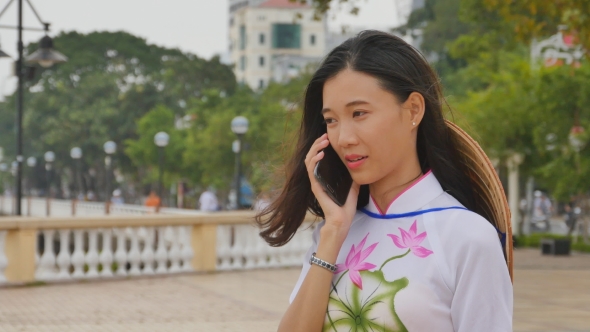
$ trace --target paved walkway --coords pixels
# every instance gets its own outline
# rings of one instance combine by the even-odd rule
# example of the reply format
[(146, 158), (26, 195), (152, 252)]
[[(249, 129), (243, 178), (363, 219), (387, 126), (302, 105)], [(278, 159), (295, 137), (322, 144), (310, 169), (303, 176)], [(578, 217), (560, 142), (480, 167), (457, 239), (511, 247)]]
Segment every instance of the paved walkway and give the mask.
[[(152, 278), (127, 280), (58, 284), (34, 287), (0, 288), (0, 331), (205, 331), (210, 332), (239, 331), (250, 332), (275, 331), (279, 321), (288, 304), (288, 297), (299, 273), (299, 269), (282, 269)], [(575, 255), (571, 257), (542, 257), (537, 250), (522, 249), (516, 252), (514, 331), (590, 331), (590, 255)]]

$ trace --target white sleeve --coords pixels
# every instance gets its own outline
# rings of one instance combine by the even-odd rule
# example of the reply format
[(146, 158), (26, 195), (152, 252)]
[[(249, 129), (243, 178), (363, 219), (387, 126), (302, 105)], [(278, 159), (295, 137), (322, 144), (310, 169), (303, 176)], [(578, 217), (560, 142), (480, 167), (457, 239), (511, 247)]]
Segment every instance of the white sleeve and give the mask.
[(503, 254), (501, 244), (496, 231), (492, 225), (482, 217), (474, 213), (461, 213), (458, 219), (451, 222), (457, 222), (459, 227), (454, 227), (455, 233), (445, 241), (450, 255), (449, 260), (453, 282), (449, 286), (455, 289), (451, 307), (451, 314), (454, 327), (456, 332), (501, 332), (512, 331), (513, 299), (513, 289), (508, 270)]
[(319, 240), (320, 228), (324, 225), (325, 221), (323, 221), (316, 225), (312, 235), (313, 241), (312, 246), (308, 250), (303, 259), (303, 263), (302, 270), (300, 274), (299, 278), (293, 290), (289, 299), (289, 303), (292, 303), (296, 296), (300, 287), (304, 280), (311, 266), (309, 262), (311, 256), (317, 249), (318, 244)]

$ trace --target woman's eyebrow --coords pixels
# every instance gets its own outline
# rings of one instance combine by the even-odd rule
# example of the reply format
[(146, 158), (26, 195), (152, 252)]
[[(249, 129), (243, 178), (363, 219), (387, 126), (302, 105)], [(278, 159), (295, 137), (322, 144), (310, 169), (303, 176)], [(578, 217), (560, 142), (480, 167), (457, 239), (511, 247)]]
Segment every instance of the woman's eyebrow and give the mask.
[[(353, 106), (363, 105), (370, 104), (369, 102), (362, 100), (355, 100), (350, 102), (345, 105), (346, 108)], [(326, 113), (331, 111), (331, 109), (329, 108), (323, 108), (321, 112), (322, 115)]]
[(346, 104), (346, 107), (355, 106), (361, 105), (370, 104), (369, 102), (362, 100), (354, 100), (356, 101), (352, 101)]

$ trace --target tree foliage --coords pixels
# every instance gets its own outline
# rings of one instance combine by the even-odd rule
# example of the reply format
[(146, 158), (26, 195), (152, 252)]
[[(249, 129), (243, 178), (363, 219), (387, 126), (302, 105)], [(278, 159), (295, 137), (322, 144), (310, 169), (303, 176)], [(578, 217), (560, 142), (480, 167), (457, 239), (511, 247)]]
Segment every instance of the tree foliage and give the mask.
[(550, 1), (538, 0), (515, 1), (505, 0), (486, 0), (482, 1), (472, 0), (467, 0), (468, 5), (481, 7), (477, 10), (471, 10), (470, 13), (487, 12), (499, 16), (502, 20), (510, 25), (513, 34), (520, 40), (528, 44), (532, 38), (544, 37), (555, 33), (558, 25), (562, 24), (566, 26), (578, 35), (579, 41), (586, 50), (590, 50), (590, 2), (581, 0), (554, 0)]
[[(132, 161), (125, 152), (123, 142), (138, 138), (137, 121), (151, 110), (160, 105), (167, 108), (176, 116), (184, 115), (193, 100), (201, 98), (203, 91), (214, 88), (231, 95), (237, 86), (231, 67), (221, 64), (217, 56), (207, 61), (192, 54), (148, 44), (144, 39), (122, 32), (95, 32), (88, 34), (68, 32), (54, 37), (54, 46), (69, 57), (69, 62), (45, 69), (40, 69), (32, 80), (26, 82), (24, 110), (24, 124), (25, 156), (40, 156), (49, 149), (56, 153), (56, 169), (65, 169), (74, 167), (68, 153), (73, 146), (80, 146), (83, 151), (83, 163), (85, 172), (104, 176), (104, 152), (102, 146), (108, 140), (114, 140), (119, 147), (115, 156), (117, 168), (128, 175), (141, 173), (141, 164)], [(14, 95), (0, 105), (0, 128), (7, 128), (0, 135), (0, 145), (6, 147), (7, 154), (14, 156)], [(35, 44), (27, 45), (29, 52), (37, 48)]]
[[(249, 128), (244, 137), (244, 144), (242, 156), (243, 170), (257, 192), (267, 191), (275, 187), (281, 180), (276, 178), (277, 168), (284, 163), (284, 143), (289, 141), (297, 128), (301, 112), (300, 99), (309, 76), (305, 75), (286, 84), (271, 83), (263, 93), (255, 93), (246, 87), (241, 87), (232, 96), (227, 96), (214, 89), (205, 91), (200, 99), (195, 101), (187, 111), (184, 127), (169, 130), (183, 133), (177, 137), (182, 148), (172, 156), (166, 155), (178, 163), (175, 174), (170, 174), (170, 179), (183, 179), (202, 188), (212, 184), (223, 192), (227, 192), (233, 183), (234, 175), (235, 156), (232, 150), (232, 143), (236, 138), (231, 129), (231, 120), (238, 115), (245, 116), (249, 121)], [(134, 151), (154, 150), (151, 141), (158, 125), (162, 127), (163, 118), (157, 118), (151, 111), (140, 120), (140, 128), (150, 122), (152, 130), (141, 130), (138, 140), (128, 140), (128, 154), (139, 163), (155, 165), (155, 159), (139, 159), (140, 154)], [(168, 119), (173, 113), (167, 111)], [(292, 145), (286, 144), (287, 150)]]

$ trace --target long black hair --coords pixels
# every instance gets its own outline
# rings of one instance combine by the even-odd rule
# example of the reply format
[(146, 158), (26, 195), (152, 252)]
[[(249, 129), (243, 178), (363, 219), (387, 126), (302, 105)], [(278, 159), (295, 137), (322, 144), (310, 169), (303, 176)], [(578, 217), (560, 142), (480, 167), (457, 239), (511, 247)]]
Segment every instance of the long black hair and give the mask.
[[(281, 193), (273, 203), (255, 218), (262, 229), (260, 235), (272, 246), (282, 246), (290, 240), (302, 223), (308, 210), (317, 216), (324, 218), (323, 212), (311, 190), (311, 185), (304, 160), (314, 141), (327, 131), (321, 114), (323, 89), (325, 82), (347, 68), (367, 74), (377, 79), (382, 87), (404, 103), (412, 92), (420, 93), (426, 102), (424, 116), (418, 127), (417, 149), (421, 170), (425, 173), (430, 169), (441, 184), (442, 188), (469, 209), (473, 210), (474, 204), (471, 183), (460, 161), (461, 157), (445, 123), (443, 112), (444, 99), (438, 77), (422, 55), (413, 47), (400, 38), (387, 33), (376, 31), (363, 31), (356, 36), (347, 40), (329, 53), (316, 71), (308, 85), (305, 93), (303, 114), (296, 149), (286, 168), (286, 181)], [(356, 207), (364, 207), (369, 201), (368, 185), (362, 185)]]

